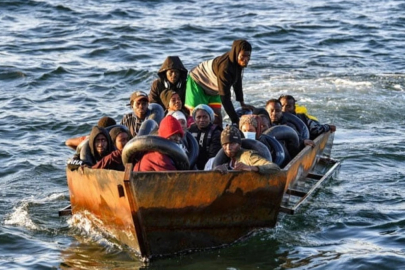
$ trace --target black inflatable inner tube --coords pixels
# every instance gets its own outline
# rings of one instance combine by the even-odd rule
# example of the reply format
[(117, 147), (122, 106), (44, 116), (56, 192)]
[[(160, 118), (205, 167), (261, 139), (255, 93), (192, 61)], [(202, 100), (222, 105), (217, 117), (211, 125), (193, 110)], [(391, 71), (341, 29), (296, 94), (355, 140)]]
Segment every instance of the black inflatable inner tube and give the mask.
[[(271, 154), (269, 150), (264, 144), (259, 141), (251, 139), (242, 139), (242, 143), (241, 147), (245, 149), (252, 150), (254, 150), (258, 152), (260, 156), (270, 161), (272, 161), (272, 159)], [(223, 148), (222, 147), (215, 157), (213, 163), (213, 168), (214, 168), (219, 165), (226, 164), (224, 163), (229, 163), (230, 159), (224, 152)]]
[(273, 162), (280, 166), (280, 168), (285, 160), (286, 156), (284, 149), (281, 143), (274, 137), (269, 135), (263, 134), (259, 137), (259, 141), (263, 143), (270, 151), (272, 155)]
[(188, 170), (190, 166), (189, 165), (188, 157), (183, 150), (178, 147), (175, 143), (164, 138), (157, 136), (147, 135), (142, 136), (137, 136), (130, 140), (125, 146), (122, 152), (122, 160), (124, 165), (131, 162), (135, 162), (139, 161), (142, 157), (144, 153), (149, 152), (153, 152), (155, 151), (169, 156), (173, 161), (175, 165), (178, 170)]
[(143, 122), (142, 123), (137, 134), (137, 136), (149, 135), (150, 134), (156, 133), (159, 127), (158, 123), (154, 120), (152, 119), (148, 119)]
[(299, 133), (299, 137), (304, 140), (310, 138), (310, 134), (308, 128), (304, 122), (295, 115), (287, 112), (283, 112), (283, 120), (293, 124), (298, 132)]
[(199, 153), (199, 146), (197, 141), (190, 132), (186, 131), (184, 136), (183, 138), (183, 142), (188, 151), (187, 156), (188, 154), (188, 158), (190, 165), (190, 169), (193, 169), (194, 166), (197, 161), (197, 160)]
[(163, 107), (159, 104), (155, 103), (151, 103), (148, 106), (149, 111), (150, 109), (150, 113), (147, 117), (147, 119), (151, 119), (156, 121), (157, 124), (160, 124), (161, 121), (165, 116)]
[(263, 132), (263, 134), (271, 136), (275, 138), (282, 143), (285, 143), (285, 145), (288, 151), (290, 156), (293, 157), (300, 151), (300, 143), (298, 135), (296, 131), (292, 128), (286, 125), (277, 125), (279, 126), (274, 126), (270, 128)]

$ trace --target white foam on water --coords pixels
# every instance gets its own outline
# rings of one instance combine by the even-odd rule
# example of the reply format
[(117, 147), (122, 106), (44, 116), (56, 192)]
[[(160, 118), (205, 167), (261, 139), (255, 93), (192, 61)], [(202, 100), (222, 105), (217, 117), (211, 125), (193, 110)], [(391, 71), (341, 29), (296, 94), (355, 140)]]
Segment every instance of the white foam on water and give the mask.
[(63, 193), (55, 193), (47, 196), (48, 197), (40, 198), (32, 197), (19, 202), (17, 206), (13, 208), (13, 211), (4, 219), (4, 224), (27, 228), (27, 229), (32, 230), (37, 230), (44, 229), (35, 223), (31, 218), (30, 212), (30, 208), (33, 205), (38, 204), (42, 205), (47, 203), (57, 201), (63, 199), (66, 195)]
[(32, 230), (38, 230), (39, 228), (33, 221), (30, 217), (30, 216), (28, 212), (28, 208), (29, 202), (26, 201), (21, 203), (21, 205), (17, 206), (9, 216), (5, 218), (4, 224), (8, 225), (12, 225), (26, 228)]
[(77, 213), (67, 220), (69, 227), (76, 229), (88, 240), (96, 242), (104, 246), (108, 249), (123, 250), (123, 247), (118, 244), (111, 241), (108, 239), (114, 238), (104, 226), (102, 221), (95, 217), (94, 215), (87, 211), (83, 211), (82, 213)]

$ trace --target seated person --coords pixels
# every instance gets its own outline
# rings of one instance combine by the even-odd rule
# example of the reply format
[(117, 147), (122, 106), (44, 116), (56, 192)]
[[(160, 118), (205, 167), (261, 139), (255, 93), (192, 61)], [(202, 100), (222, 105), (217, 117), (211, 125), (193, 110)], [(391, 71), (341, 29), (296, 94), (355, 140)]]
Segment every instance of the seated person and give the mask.
[(160, 95), (161, 100), (164, 106), (163, 108), (166, 110), (165, 113), (166, 115), (172, 112), (177, 111), (182, 111), (186, 116), (187, 122), (187, 126), (189, 126), (193, 123), (193, 119), (192, 117), (188, 115), (188, 112), (183, 105), (183, 103), (180, 98), (179, 94), (172, 90), (168, 89), (165, 89)]
[(214, 118), (215, 120), (214, 112), (209, 106), (204, 104), (200, 104), (193, 109), (192, 115), (195, 123), (190, 126), (189, 131), (197, 141), (199, 145), (199, 153), (196, 165), (199, 170), (203, 170), (205, 165), (208, 160), (216, 155), (221, 148), (221, 144), (220, 139), (222, 129), (220, 126), (213, 124)]
[(258, 107), (254, 109), (252, 114), (254, 115), (258, 115), (260, 117), (261, 121), (261, 129), (262, 133), (266, 130), (272, 126), (270, 118), (268, 113), (265, 108)]
[[(84, 141), (90, 137), (87, 135), (83, 135), (85, 136), (76, 137), (67, 139), (65, 143), (65, 145), (70, 147), (75, 150), (76, 150), (77, 146)], [(97, 126), (105, 128), (114, 125), (116, 125), (116, 121), (114, 119), (110, 117), (104, 116), (98, 121)]]
[(158, 72), (158, 78), (154, 80), (151, 86), (149, 97), (149, 103), (157, 103), (163, 107), (165, 107), (160, 97), (161, 93), (166, 89), (172, 90), (179, 94), (181, 100), (184, 105), (185, 99), (185, 93), (186, 85), (188, 70), (184, 66), (181, 60), (178, 56), (168, 56), (163, 63)]
[(90, 155), (89, 160), (82, 160), (84, 166), (91, 166), (95, 164), (99, 161), (104, 157), (112, 152), (113, 148), (111, 140), (109, 134), (106, 129), (96, 126), (94, 126), (90, 134), (89, 139), (89, 143)]
[[(314, 142), (311, 140), (302, 138), (295, 125), (287, 121), (283, 117), (282, 106), (280, 101), (276, 99), (271, 99), (267, 101), (266, 105), (266, 109), (270, 117), (272, 125), (285, 125), (289, 126), (295, 130), (299, 136), (300, 140), (300, 149), (301, 149), (307, 145), (314, 146), (315, 146)], [(298, 153), (290, 153), (292, 158), (293, 157)]]
[(124, 147), (131, 137), (128, 130), (121, 127), (115, 127), (110, 130), (109, 134), (114, 145), (116, 150), (113, 151), (109, 154), (105, 156), (99, 161), (91, 167), (94, 169), (108, 169), (113, 170), (124, 171), (125, 169), (122, 159), (122, 151)]
[[(141, 172), (148, 171), (171, 171), (178, 170), (175, 165), (174, 161), (167, 155), (161, 153), (157, 151), (148, 152), (142, 156), (142, 157), (134, 166), (133, 171), (137, 171)], [(158, 132), (158, 135), (177, 144), (181, 144), (182, 139), (184, 135), (183, 129), (181, 127), (180, 123), (173, 116), (169, 115), (162, 119)]]
[(230, 162), (218, 166), (213, 169), (218, 170), (225, 174), (228, 170), (245, 171), (253, 171), (258, 172), (261, 174), (270, 174), (275, 172), (280, 171), (280, 167), (275, 164), (259, 155), (256, 151), (244, 149), (241, 146), (242, 142), (240, 132), (235, 126), (230, 125), (223, 130), (221, 134), (221, 141), (222, 147), (226, 156), (230, 158)]
[(317, 121), (310, 118), (305, 114), (303, 113), (296, 113), (295, 106), (296, 101), (293, 96), (289, 95), (284, 95), (279, 98), (279, 100), (282, 106), (282, 111), (291, 113), (295, 115), (303, 121), (308, 128), (308, 129), (310, 133), (310, 139), (312, 140), (314, 139), (321, 134), (328, 131), (335, 132), (336, 130), (336, 126), (327, 124), (322, 125)]
[(182, 141), (182, 145), (183, 149), (188, 156), (191, 152), (193, 150), (189, 148), (194, 147), (188, 143), (187, 136), (186, 136), (188, 132), (186, 116), (182, 111), (171, 111), (173, 112), (169, 112), (168, 115), (171, 115), (178, 120), (183, 130), (184, 134)]
[(152, 113), (148, 107), (149, 103), (148, 96), (144, 91), (138, 91), (131, 94), (130, 98), (130, 102), (128, 105), (132, 108), (133, 112), (128, 114), (124, 115), (120, 123), (122, 125), (127, 126), (130, 132), (132, 137), (135, 137), (139, 131), (141, 125), (148, 117)]
[(241, 130), (245, 138), (257, 140), (261, 136), (262, 132), (261, 118), (259, 116), (255, 115), (244, 115), (240, 118), (239, 126), (240, 132)]
[(170, 112), (166, 115), (171, 115), (178, 120), (183, 130), (183, 132), (187, 132), (188, 131), (186, 115), (181, 111), (173, 111), (171, 112)]

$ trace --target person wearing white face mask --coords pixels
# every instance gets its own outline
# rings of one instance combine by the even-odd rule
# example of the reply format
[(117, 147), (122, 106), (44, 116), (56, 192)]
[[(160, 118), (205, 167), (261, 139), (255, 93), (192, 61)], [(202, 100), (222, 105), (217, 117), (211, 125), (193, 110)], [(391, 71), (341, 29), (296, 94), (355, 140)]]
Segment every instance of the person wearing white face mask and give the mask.
[(260, 117), (258, 117), (255, 115), (242, 115), (240, 119), (239, 125), (239, 129), (241, 130), (244, 135), (245, 138), (250, 139), (256, 140), (260, 137), (261, 133)]

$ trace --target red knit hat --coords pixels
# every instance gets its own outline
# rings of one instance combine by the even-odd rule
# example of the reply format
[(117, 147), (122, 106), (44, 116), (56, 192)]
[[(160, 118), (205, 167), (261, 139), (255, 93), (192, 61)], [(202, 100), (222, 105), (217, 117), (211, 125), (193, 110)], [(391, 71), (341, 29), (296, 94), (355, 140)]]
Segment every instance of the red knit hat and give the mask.
[(162, 119), (162, 120), (159, 127), (158, 134), (159, 136), (167, 139), (168, 138), (173, 135), (177, 133), (182, 137), (184, 136), (184, 133), (180, 124), (178, 120), (171, 115), (169, 115)]

